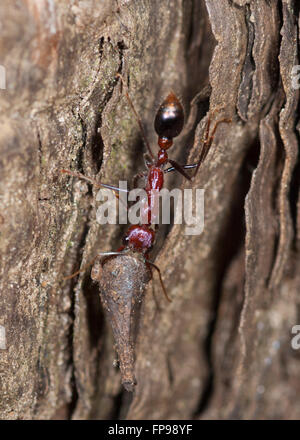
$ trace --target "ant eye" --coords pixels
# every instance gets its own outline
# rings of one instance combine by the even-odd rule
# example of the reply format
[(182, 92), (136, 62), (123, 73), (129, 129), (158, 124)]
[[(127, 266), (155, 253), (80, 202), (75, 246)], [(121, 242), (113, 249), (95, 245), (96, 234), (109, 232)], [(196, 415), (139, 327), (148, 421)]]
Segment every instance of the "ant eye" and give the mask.
[(171, 139), (179, 135), (183, 127), (184, 121), (184, 115), (182, 106), (180, 102), (173, 93), (170, 93), (160, 107), (156, 115), (154, 124), (155, 130), (158, 136), (167, 138)]

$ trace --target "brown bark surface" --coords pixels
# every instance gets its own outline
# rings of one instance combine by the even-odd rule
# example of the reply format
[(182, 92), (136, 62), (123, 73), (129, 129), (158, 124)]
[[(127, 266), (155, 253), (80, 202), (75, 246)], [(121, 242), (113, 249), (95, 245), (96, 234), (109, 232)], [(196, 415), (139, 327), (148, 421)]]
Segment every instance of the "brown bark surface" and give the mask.
[[(0, 309), (0, 419), (111, 418), (146, 419), (200, 418), (287, 419), (300, 417), (299, 352), (291, 347), (291, 328), (299, 323), (300, 256), (299, 149), (299, 94), (293, 82), (292, 67), (299, 64), (299, 6), (294, 0), (121, 0), (115, 1), (1, 0), (0, 64), (6, 70), (6, 89), (0, 89), (0, 184), (0, 254), (1, 276)], [(113, 365), (116, 357), (112, 331), (99, 299), (99, 286), (91, 280), (89, 268), (70, 281), (63, 278), (87, 264), (98, 252), (117, 250), (127, 225), (99, 225), (96, 221), (96, 192), (85, 183), (61, 174), (61, 168), (71, 169), (107, 183), (118, 185), (119, 180), (131, 181), (135, 174), (143, 170), (143, 145), (136, 121), (118, 80), (118, 72), (128, 81), (130, 94), (143, 121), (149, 140), (156, 150), (153, 123), (158, 106), (171, 89), (180, 96), (189, 117), (184, 131), (168, 154), (181, 163), (190, 163), (198, 159), (209, 109), (213, 122), (223, 117), (232, 119), (231, 124), (219, 124), (211, 149), (194, 183), (183, 182), (180, 176), (167, 176), (166, 187), (205, 188), (205, 226), (202, 235), (185, 236), (185, 225), (160, 228), (154, 254), (173, 303), (165, 301), (156, 272), (146, 290), (135, 349), (136, 355), (135, 376), (138, 384), (133, 394), (122, 389), (119, 370)], [(204, 94), (191, 105), (191, 100), (210, 84), (210, 97)]]

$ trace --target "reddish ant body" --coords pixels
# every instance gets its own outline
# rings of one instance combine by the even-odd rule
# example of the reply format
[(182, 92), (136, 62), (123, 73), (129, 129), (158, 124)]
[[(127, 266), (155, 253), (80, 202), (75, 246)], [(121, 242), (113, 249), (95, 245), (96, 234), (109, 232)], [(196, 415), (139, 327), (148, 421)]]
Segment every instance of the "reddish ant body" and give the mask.
[[(146, 183), (145, 190), (147, 194), (147, 199), (146, 211), (148, 223), (149, 226), (151, 223), (151, 215), (153, 207), (153, 195), (155, 191), (159, 192), (162, 188), (164, 183), (164, 174), (166, 171), (175, 170), (179, 171), (184, 177), (190, 180), (191, 178), (185, 172), (182, 166), (179, 165), (176, 161), (169, 159), (167, 151), (173, 144), (173, 138), (177, 137), (182, 130), (184, 123), (184, 115), (182, 106), (180, 102), (177, 98), (174, 93), (170, 93), (161, 105), (155, 117), (154, 126), (155, 130), (158, 135), (158, 143), (159, 149), (156, 161), (148, 142), (146, 142), (147, 147), (151, 157), (151, 161), (146, 163), (148, 171), (142, 174), (137, 175), (137, 177), (146, 176)], [(168, 162), (173, 167), (167, 170), (163, 169)], [(130, 100), (128, 92), (126, 92), (129, 100)]]
[[(156, 115), (154, 125), (158, 138), (159, 149), (156, 161), (146, 138), (141, 122), (135, 110), (127, 90), (126, 95), (138, 120), (146, 144), (151, 157), (151, 161), (147, 163), (148, 171), (142, 174), (137, 175), (136, 177), (146, 177), (146, 183), (145, 190), (147, 194), (146, 217), (148, 221), (144, 224), (138, 225), (131, 225), (123, 239), (124, 245), (119, 248), (117, 252), (104, 252), (97, 255), (109, 257), (124, 254), (130, 251), (141, 253), (144, 256), (146, 265), (150, 265), (158, 271), (162, 287), (166, 298), (170, 301), (162, 280), (160, 270), (157, 266), (148, 260), (148, 255), (153, 246), (155, 239), (155, 232), (151, 227), (151, 216), (153, 204), (153, 191), (161, 191), (164, 181), (164, 172), (170, 170), (164, 170), (165, 164), (170, 163), (173, 169), (177, 170), (187, 178), (191, 179), (184, 171), (182, 167), (173, 160), (169, 159), (167, 151), (173, 144), (173, 138), (179, 135), (184, 125), (184, 115), (182, 105), (173, 92), (169, 94), (160, 107)], [(105, 187), (114, 191), (120, 191), (119, 188), (109, 185), (100, 183), (86, 177), (80, 173), (76, 173), (68, 170), (62, 170), (62, 172), (85, 180), (99, 187)], [(73, 276), (78, 273), (77, 271)]]
[[(170, 93), (159, 108), (154, 121), (154, 127), (158, 137), (159, 149), (156, 160), (148, 142), (140, 119), (129, 96), (127, 88), (121, 76), (119, 76), (125, 89), (125, 93), (136, 117), (145, 143), (151, 158), (146, 161), (147, 171), (138, 175), (133, 179), (144, 177), (147, 200), (143, 208), (146, 220), (143, 224), (130, 226), (123, 239), (123, 245), (115, 252), (104, 252), (97, 255), (106, 257), (101, 261), (101, 270), (97, 271), (94, 266), (91, 277), (99, 282), (101, 300), (111, 322), (120, 362), (120, 367), (123, 385), (129, 391), (133, 391), (136, 381), (134, 375), (134, 332), (136, 328), (135, 322), (138, 316), (138, 307), (142, 301), (146, 285), (152, 275), (151, 266), (157, 270), (165, 296), (170, 301), (162, 280), (160, 269), (148, 259), (155, 240), (155, 232), (151, 225), (151, 217), (153, 206), (153, 191), (159, 192), (162, 188), (164, 183), (164, 173), (178, 171), (189, 180), (193, 179), (183, 170), (196, 168), (193, 178), (208, 153), (218, 124), (223, 121), (230, 122), (225, 119), (217, 121), (210, 136), (210, 117), (208, 117), (202, 149), (198, 163), (182, 166), (175, 161), (168, 158), (168, 151), (173, 144), (173, 139), (181, 133), (184, 123), (184, 114), (182, 106), (174, 93)], [(104, 187), (116, 192), (125, 191), (117, 187), (98, 182), (81, 174), (67, 170), (60, 170), (68, 175), (86, 180), (97, 188)], [(85, 267), (66, 278), (75, 277)], [(164, 168), (169, 163), (172, 167)]]

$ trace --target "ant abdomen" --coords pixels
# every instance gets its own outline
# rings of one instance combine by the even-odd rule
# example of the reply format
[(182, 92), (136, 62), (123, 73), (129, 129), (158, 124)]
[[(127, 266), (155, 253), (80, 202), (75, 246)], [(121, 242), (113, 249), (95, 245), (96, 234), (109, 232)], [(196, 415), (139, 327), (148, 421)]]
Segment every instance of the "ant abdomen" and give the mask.
[(180, 102), (172, 91), (163, 102), (160, 107), (156, 115), (154, 125), (156, 132), (160, 138), (171, 139), (179, 135), (182, 130), (184, 123), (184, 115), (183, 108)]

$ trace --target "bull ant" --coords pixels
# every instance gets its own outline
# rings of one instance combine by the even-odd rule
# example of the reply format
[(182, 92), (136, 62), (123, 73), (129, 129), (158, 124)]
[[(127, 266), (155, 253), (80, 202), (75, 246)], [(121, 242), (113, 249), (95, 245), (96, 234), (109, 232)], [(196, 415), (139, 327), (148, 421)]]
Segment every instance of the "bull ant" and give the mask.
[[(201, 164), (206, 157), (212, 142), (217, 126), (221, 122), (230, 122), (224, 119), (217, 121), (210, 135), (210, 117), (208, 116), (203, 143), (198, 163), (183, 166), (168, 157), (168, 150), (173, 146), (173, 139), (181, 133), (184, 123), (184, 114), (182, 105), (174, 93), (169, 93), (159, 108), (154, 121), (154, 127), (157, 134), (159, 151), (155, 157), (146, 137), (142, 123), (135, 109), (122, 76), (118, 74), (125, 89), (126, 96), (136, 118), (145, 144), (148, 152), (146, 156), (146, 170), (134, 177), (134, 182), (143, 177), (145, 184), (144, 188), (147, 195), (147, 203), (143, 206), (144, 212), (142, 218), (147, 219), (142, 224), (130, 226), (123, 238), (123, 245), (115, 252), (101, 252), (95, 257), (103, 257), (101, 264), (94, 265), (91, 275), (92, 279), (99, 282), (100, 295), (103, 306), (106, 311), (111, 324), (119, 359), (122, 383), (127, 391), (133, 391), (136, 384), (134, 373), (134, 346), (137, 329), (140, 306), (143, 300), (146, 285), (152, 277), (152, 267), (158, 272), (162, 289), (167, 300), (171, 302), (163, 282), (160, 269), (148, 258), (155, 241), (155, 231), (152, 227), (151, 218), (154, 203), (153, 196), (154, 191), (159, 192), (163, 186), (165, 173), (176, 171), (183, 175), (188, 181), (194, 178)], [(105, 187), (117, 193), (122, 190), (117, 187), (98, 182), (79, 173), (64, 169), (60, 172), (85, 180), (96, 187)], [(187, 174), (186, 169), (196, 169), (192, 177)], [(65, 279), (70, 278), (78, 274), (83, 268)], [(170, 167), (166, 168), (167, 163)]]

